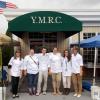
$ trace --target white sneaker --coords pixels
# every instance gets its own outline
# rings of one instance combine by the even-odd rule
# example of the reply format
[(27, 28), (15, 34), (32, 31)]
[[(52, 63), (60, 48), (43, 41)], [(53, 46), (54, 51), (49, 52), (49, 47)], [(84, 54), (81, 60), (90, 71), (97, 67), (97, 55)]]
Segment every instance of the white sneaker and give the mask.
[(13, 95), (12, 98), (16, 98), (16, 95)]
[(78, 96), (78, 94), (76, 93), (72, 96)]
[(81, 96), (81, 94), (78, 94), (77, 97), (80, 98)]
[(37, 92), (36, 95), (37, 96), (39, 96), (41, 94)]
[(43, 92), (43, 95), (46, 95), (46, 92)]

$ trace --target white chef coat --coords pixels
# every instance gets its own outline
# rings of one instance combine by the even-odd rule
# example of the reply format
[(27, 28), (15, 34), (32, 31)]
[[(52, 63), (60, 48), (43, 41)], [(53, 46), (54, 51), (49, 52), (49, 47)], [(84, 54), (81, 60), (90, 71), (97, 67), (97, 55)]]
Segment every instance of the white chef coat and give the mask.
[(24, 69), (27, 70), (27, 73), (32, 74), (37, 74), (38, 72), (38, 59), (36, 55), (30, 56), (31, 55), (27, 55), (26, 57), (25, 55), (24, 62)]
[(9, 63), (7, 64), (12, 66), (10, 72), (11, 76), (18, 77), (21, 75), (21, 72), (20, 72), (23, 68), (23, 59), (17, 58), (16, 59), (13, 57), (12, 57), (9, 62)]
[(50, 60), (51, 72), (53, 73), (57, 73), (62, 72), (62, 57), (60, 53), (54, 54), (53, 53), (49, 54), (50, 56)]
[(39, 71), (48, 71), (48, 69), (50, 66), (50, 60), (48, 55), (46, 53), (45, 55), (41, 54), (38, 56), (39, 64)]
[(80, 67), (83, 66), (83, 60), (82, 56), (78, 53), (76, 55), (72, 54), (72, 73), (76, 73), (74, 74), (80, 73)]
[(71, 61), (68, 61), (67, 57), (63, 57), (62, 60), (63, 60), (62, 71), (62, 75), (65, 76), (71, 76), (72, 72), (70, 71), (72, 70)]

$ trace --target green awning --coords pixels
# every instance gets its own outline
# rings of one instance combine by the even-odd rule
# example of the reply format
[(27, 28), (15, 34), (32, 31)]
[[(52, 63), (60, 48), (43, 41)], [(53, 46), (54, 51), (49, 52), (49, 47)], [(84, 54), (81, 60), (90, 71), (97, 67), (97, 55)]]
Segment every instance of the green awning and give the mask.
[(73, 17), (62, 13), (50, 11), (36, 11), (38, 12), (34, 12), (22, 15), (22, 16), (17, 17), (14, 19), (10, 21), (9, 22), (9, 26), (8, 31), (11, 32), (12, 32), (18, 36), (21, 36), (21, 33), (24, 32), (66, 32), (66, 35), (69, 36), (79, 32), (82, 30), (82, 23), (80, 21)]

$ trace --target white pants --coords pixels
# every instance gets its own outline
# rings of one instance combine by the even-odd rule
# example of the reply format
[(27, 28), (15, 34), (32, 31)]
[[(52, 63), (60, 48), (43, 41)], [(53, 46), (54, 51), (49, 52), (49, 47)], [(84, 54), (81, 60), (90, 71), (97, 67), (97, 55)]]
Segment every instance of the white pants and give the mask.
[(43, 92), (46, 92), (47, 88), (47, 83), (48, 75), (48, 71), (39, 71), (38, 83), (37, 88), (37, 92), (40, 93), (41, 91), (41, 87), (42, 81), (44, 81), (43, 90)]
[(70, 88), (71, 84), (71, 76), (62, 76), (63, 82), (63, 87), (66, 88)]

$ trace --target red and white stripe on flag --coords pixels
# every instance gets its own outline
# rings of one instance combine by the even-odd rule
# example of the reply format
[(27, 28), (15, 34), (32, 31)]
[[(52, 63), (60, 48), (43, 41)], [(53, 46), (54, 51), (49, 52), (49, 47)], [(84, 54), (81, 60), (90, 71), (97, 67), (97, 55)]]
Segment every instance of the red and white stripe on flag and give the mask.
[(18, 7), (14, 4), (9, 2), (6, 2), (6, 8), (16, 8)]
[(3, 12), (3, 8), (0, 8), (0, 14), (4, 13)]

